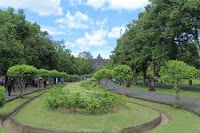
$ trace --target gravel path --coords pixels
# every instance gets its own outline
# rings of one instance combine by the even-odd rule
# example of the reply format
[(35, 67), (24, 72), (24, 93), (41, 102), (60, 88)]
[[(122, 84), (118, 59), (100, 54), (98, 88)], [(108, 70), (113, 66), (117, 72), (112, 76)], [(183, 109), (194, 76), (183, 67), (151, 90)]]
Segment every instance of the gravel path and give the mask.
[[(152, 92), (136, 90), (131, 89), (126, 87), (126, 91), (125, 94), (130, 97), (146, 100), (148, 101), (160, 103), (169, 105), (173, 105), (175, 100), (175, 96), (174, 96), (163, 94)], [(194, 113), (200, 116), (200, 99), (192, 98), (185, 98), (181, 97), (180, 100), (181, 107), (184, 109)], [(102, 81), (102, 84), (111, 91), (118, 94), (123, 94), (123, 87), (120, 86), (110, 81), (109, 81), (107, 85), (105, 86), (106, 81)]]

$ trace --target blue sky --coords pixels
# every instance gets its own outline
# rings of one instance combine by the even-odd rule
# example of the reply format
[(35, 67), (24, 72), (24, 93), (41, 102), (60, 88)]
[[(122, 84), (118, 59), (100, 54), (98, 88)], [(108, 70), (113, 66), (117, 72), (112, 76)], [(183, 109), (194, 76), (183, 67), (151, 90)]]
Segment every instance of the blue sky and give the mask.
[(46, 31), (51, 35), (53, 39), (58, 40), (64, 40), (66, 48), (70, 49), (74, 55), (78, 55), (78, 53), (85, 51), (90, 51), (95, 58), (99, 53), (105, 58), (109, 58), (109, 56), (116, 46), (116, 41), (119, 37), (121, 28), (124, 33), (127, 24), (131, 22), (133, 19), (137, 19), (139, 12), (143, 11), (145, 6), (149, 3), (148, 0), (0, 0), (0, 8), (5, 9), (8, 7), (12, 7), (16, 9), (24, 9), (26, 16), (28, 21), (37, 22), (41, 26), (41, 30)]

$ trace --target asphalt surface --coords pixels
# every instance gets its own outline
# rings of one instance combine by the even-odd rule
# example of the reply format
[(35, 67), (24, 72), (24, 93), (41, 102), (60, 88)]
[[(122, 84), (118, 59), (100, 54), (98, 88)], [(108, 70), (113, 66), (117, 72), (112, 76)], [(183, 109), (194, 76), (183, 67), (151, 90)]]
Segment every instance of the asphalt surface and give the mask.
[[(144, 91), (136, 90), (125, 87), (125, 95), (131, 97), (140, 99), (149, 101), (163, 104), (172, 105), (174, 104), (175, 100), (175, 96), (163, 94), (158, 93), (154, 92)], [(189, 111), (194, 113), (200, 116), (200, 99), (196, 98), (188, 98), (182, 97), (180, 98), (180, 102), (181, 108), (182, 108)], [(119, 94), (123, 94), (123, 87), (116, 84), (110, 81), (109, 81), (107, 85), (105, 86), (106, 81), (102, 81), (102, 85), (103, 85), (108, 89), (113, 92)]]

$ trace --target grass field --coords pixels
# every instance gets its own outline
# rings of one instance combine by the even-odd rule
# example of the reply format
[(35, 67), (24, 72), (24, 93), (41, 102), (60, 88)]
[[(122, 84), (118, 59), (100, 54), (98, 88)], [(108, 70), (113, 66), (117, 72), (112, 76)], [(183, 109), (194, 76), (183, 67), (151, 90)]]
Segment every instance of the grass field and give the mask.
[[(117, 111), (104, 114), (88, 115), (81, 114), (79, 113), (70, 113), (64, 110), (51, 110), (45, 106), (44, 101), (47, 94), (42, 97), (37, 99), (30, 104), (17, 114), (16, 119), (22, 123), (33, 126), (38, 128), (55, 129), (60, 130), (79, 131), (83, 131), (88, 130), (92, 131), (97, 130), (103, 131), (108, 133), (113, 132), (119, 132), (124, 128), (130, 127), (131, 126), (140, 124), (151, 120), (156, 117), (157, 113), (153, 110), (136, 104), (128, 103), (127, 102), (128, 109), (121, 109)], [(77, 91), (83, 89), (80, 85), (80, 83), (74, 83), (66, 86)], [(94, 88), (97, 89), (99, 88)]]
[(130, 98), (128, 98), (128, 100), (144, 105), (155, 108), (156, 109), (163, 111), (167, 113), (171, 116), (171, 122), (167, 125), (161, 128), (156, 129), (151, 132), (153, 133), (199, 133), (200, 131), (200, 117), (199, 117), (196, 115), (187, 111), (180, 109), (174, 109), (173, 107), (165, 105), (149, 102), (141, 100)]
[[(200, 98), (200, 92), (188, 91), (181, 90), (180, 95), (180, 96), (184, 97), (199, 98)], [(156, 88), (156, 89), (155, 93), (159, 93), (171, 95), (175, 95), (175, 90), (174, 89), (170, 89)], [(129, 88), (134, 89), (145, 91), (148, 91), (149, 88), (147, 87), (141, 86), (135, 85), (137, 86), (132, 86)]]
[[(31, 125), (35, 127), (51, 129), (55, 129), (76, 131), (93, 130), (102, 130), (106, 132), (120, 132), (121, 129), (132, 125), (136, 125), (143, 122), (148, 121), (156, 116), (155, 112), (148, 108), (139, 105), (133, 104), (128, 103), (129, 110), (122, 110), (116, 113), (111, 113), (103, 115), (83, 115), (74, 113), (70, 113), (63, 110), (52, 110), (48, 109), (44, 103), (44, 100), (47, 94), (39, 98), (34, 101), (22, 110), (16, 117), (16, 119), (25, 124)], [(149, 132), (153, 133), (200, 133), (200, 118), (196, 115), (187, 111), (181, 109), (177, 110), (170, 106), (149, 102), (132, 98), (127, 98), (128, 101), (130, 101), (157, 109), (167, 113), (171, 116), (171, 122), (167, 125), (163, 127), (155, 129)], [(82, 89), (77, 83), (75, 84), (71, 84), (65, 87), (69, 87), (72, 89)]]
[[(6, 103), (1, 109), (0, 107), (0, 117), (3, 118), (6, 116), (17, 107), (25, 102), (31, 98), (40, 94), (44, 92), (42, 91), (38, 92), (37, 92), (24, 96), (24, 98), (19, 98), (10, 102)], [(0, 133), (9, 133), (9, 131), (7, 131), (7, 130), (0, 127)]]

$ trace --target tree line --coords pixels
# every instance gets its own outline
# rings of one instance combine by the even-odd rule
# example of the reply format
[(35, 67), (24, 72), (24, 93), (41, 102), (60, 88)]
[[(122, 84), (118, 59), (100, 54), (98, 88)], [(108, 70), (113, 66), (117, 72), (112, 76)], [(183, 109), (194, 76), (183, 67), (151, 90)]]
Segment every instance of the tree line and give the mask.
[(177, 60), (182, 61), (186, 63), (199, 69), (200, 67), (200, 47), (199, 40), (200, 18), (200, 2), (197, 0), (150, 0), (150, 4), (146, 6), (145, 11), (139, 14), (138, 21), (134, 20), (129, 24), (127, 25), (127, 29), (125, 33), (117, 41), (117, 46), (113, 52), (111, 56), (110, 62), (108, 63), (107, 68), (112, 68), (117, 65), (122, 64), (127, 65), (131, 67), (133, 71), (133, 83), (136, 84), (138, 74), (141, 74), (143, 78), (143, 84), (146, 85), (147, 84), (146, 80), (148, 77), (151, 81), (152, 90), (155, 90), (155, 82), (158, 78), (161, 67), (164, 66), (166, 61), (173, 60)]
[(19, 10), (16, 12), (13, 8), (9, 8), (6, 10), (0, 10), (0, 68), (0, 75), (5, 75), (8, 69), (12, 66), (20, 64), (25, 64), (34, 66), (39, 69), (43, 68), (44, 69), (53, 70), (53, 69), (70, 74), (75, 74), (82, 75), (92, 73), (94, 68), (91, 61), (80, 57), (74, 57), (69, 49), (65, 49), (64, 41), (56, 41), (52, 39), (50, 35), (46, 32), (41, 31), (40, 26), (36, 23), (32, 23), (27, 21), (23, 10)]

